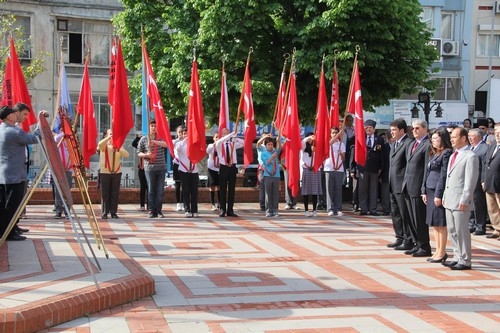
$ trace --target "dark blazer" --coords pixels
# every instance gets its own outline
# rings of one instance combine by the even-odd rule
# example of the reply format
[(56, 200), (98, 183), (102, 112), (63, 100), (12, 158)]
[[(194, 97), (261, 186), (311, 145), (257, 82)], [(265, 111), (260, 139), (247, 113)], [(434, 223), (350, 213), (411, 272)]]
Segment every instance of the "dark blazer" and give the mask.
[(482, 170), (482, 180), (485, 192), (492, 193), (500, 193), (500, 151), (497, 151), (493, 157), (493, 153), (496, 147), (496, 142), (492, 142), (485, 156), (484, 164)]
[(385, 142), (384, 140), (377, 135), (374, 135), (374, 141), (371, 149), (367, 149), (367, 157), (365, 166), (360, 166), (355, 164), (355, 166), (359, 172), (369, 172), (376, 173), (382, 170), (385, 165), (383, 161), (382, 154), (382, 148)]
[(390, 192), (396, 194), (400, 194), (402, 190), (402, 186), (407, 162), (406, 151), (408, 149), (408, 145), (412, 140), (406, 135), (401, 139), (401, 143), (396, 149), (396, 143), (391, 143), (391, 147), (389, 161), (389, 180)]
[(444, 149), (440, 155), (433, 155), (429, 157), (426, 163), (426, 167), (421, 191), (422, 195), (426, 193), (426, 189), (433, 189), (435, 193), (434, 197), (438, 198), (442, 198), (445, 187), (447, 175), (447, 171), (449, 159), (452, 153), (452, 149)]
[(410, 196), (411, 197), (421, 197), (421, 190), (425, 169), (426, 156), (428, 153), (430, 142), (427, 134), (421, 141), (417, 147), (414, 153), (411, 152), (416, 139), (414, 139), (408, 144), (406, 152), (407, 160), (407, 164), (406, 168), (402, 186), (402, 193)]
[(389, 175), (390, 155), (391, 147), (389, 143), (388, 142), (384, 142), (382, 146), (382, 164), (381, 173), (379, 177), (382, 182), (387, 184), (389, 180)]

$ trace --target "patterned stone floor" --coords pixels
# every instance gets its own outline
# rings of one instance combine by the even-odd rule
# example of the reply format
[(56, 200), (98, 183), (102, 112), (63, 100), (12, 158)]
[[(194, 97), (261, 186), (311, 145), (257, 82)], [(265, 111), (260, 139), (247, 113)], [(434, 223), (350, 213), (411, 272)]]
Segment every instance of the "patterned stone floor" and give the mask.
[[(103, 274), (119, 275), (121, 267), (118, 252), (122, 250), (154, 278), (156, 290), (155, 295), (47, 329), (42, 332), (134, 332), (216, 333), (229, 332), (266, 333), (297, 332), (500, 332), (500, 241), (488, 239), (483, 236), (473, 236), (473, 271), (453, 271), (439, 264), (430, 264), (423, 258), (413, 258), (385, 246), (393, 240), (391, 219), (387, 217), (358, 216), (347, 213), (342, 217), (328, 217), (324, 212), (318, 217), (304, 217), (302, 211), (281, 211), (279, 217), (267, 218), (252, 204), (237, 204), (237, 218), (220, 218), (205, 204), (201, 205), (200, 218), (185, 218), (183, 214), (173, 211), (174, 205), (165, 205), (166, 219), (149, 219), (133, 205), (121, 205), (118, 218), (99, 222), (104, 240), (112, 244), (109, 260), (102, 257), (102, 250), (97, 250)], [(50, 206), (29, 206), (28, 210), (29, 220), (23, 220), (23, 225), (31, 229), (28, 242), (9, 242), (8, 259), (1, 248), (2, 261), (16, 262), (15, 256), (26, 257), (26, 251), (35, 251), (37, 242), (52, 237), (45, 247), (71, 254), (72, 238), (70, 222), (50, 219), (53, 214)], [(67, 285), (91, 282), (83, 259), (68, 255), (65, 260), (52, 263), (58, 267), (51, 276), (44, 276), (45, 282), (30, 289), (29, 297), (16, 302), (27, 302), (44, 296), (47, 290), (64, 280)], [(44, 269), (35, 255), (32, 262), (24, 264), (21, 270), (11, 267), (0, 272), (0, 296), (6, 292), (3, 281), (9, 280), (10, 293), (15, 288), (29, 288), (29, 280), (16, 287), (15, 275)], [(10, 302), (1, 297), (0, 307), (13, 306)], [(84, 215), (81, 207), (76, 207), (77, 213)], [(100, 213), (100, 207), (95, 205), (96, 213)]]

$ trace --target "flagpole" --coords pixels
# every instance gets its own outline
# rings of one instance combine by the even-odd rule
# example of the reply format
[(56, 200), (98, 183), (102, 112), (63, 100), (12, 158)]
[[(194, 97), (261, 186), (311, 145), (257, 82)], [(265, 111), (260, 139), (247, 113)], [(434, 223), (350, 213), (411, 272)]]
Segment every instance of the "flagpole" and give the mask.
[[(321, 66), (320, 77), (320, 80), (323, 75), (324, 75), (324, 66), (325, 54), (323, 54), (322, 62)], [(313, 133), (316, 133), (317, 124), (318, 112), (318, 110), (315, 119), (315, 123)], [(318, 93), (318, 99), (319, 97), (319, 91)]]
[[(72, 128), (74, 133), (78, 132), (77, 131), (78, 124), (80, 119), (80, 115), (77, 110), (75, 113), (75, 117), (74, 122)], [(85, 59), (85, 66), (89, 65), (88, 64), (89, 59), (90, 55), (90, 51), (88, 49), (87, 52)]]
[(253, 54), (253, 47), (250, 47), (249, 50), (245, 67), (245, 73), (244, 78), (242, 84), (242, 88), (239, 102), (237, 115), (236, 118), (235, 123), (235, 127), (234, 131), (235, 133), (237, 132), (239, 119), (241, 112), (241, 106), (244, 98), (245, 84), (246, 69), (248, 68), (250, 60), (250, 56), (252, 52)]
[[(296, 49), (294, 46), (292, 54), (292, 62), (291, 60), (289, 79), (287, 83), (287, 88), (285, 94), (285, 98), (284, 105), (286, 109), (288, 106), (288, 101), (290, 86), (290, 78), (295, 72), (295, 66), (296, 56), (295, 58), (296, 53)], [(278, 130), (278, 135), (280, 135), (282, 131), (283, 130), (285, 117), (287, 112), (283, 112), (279, 131)]]
[[(276, 122), (277, 112), (281, 98), (280, 93), (281, 95), (281, 90), (279, 90), (277, 96), (273, 118), (272, 122), (273, 126), (274, 127), (278, 130), (276, 127)], [(290, 56), (289, 53), (285, 53), (283, 57), (285, 58), (282, 73), (282, 77), (286, 76), (285, 75), (286, 67), (289, 56)], [(281, 80), (280, 83), (280, 87), (278, 88), (281, 88)]]

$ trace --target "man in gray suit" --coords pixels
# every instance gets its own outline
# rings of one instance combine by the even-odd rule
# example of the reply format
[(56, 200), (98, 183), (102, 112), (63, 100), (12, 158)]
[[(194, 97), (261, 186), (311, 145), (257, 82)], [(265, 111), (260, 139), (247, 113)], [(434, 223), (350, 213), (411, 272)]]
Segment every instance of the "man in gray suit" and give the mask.
[(407, 226), (410, 222), (410, 217), (404, 199), (401, 194), (403, 181), (406, 167), (406, 151), (408, 148), (408, 144), (411, 140), (407, 136), (407, 123), (402, 117), (391, 122), (390, 127), (391, 136), (394, 142), (390, 143), (389, 178), (389, 185), (392, 221), (396, 240), (392, 243), (386, 245), (397, 250), (411, 250), (413, 247), (413, 242)]
[(474, 235), (486, 235), (487, 210), (485, 193), (483, 190), (481, 184), (481, 180), (482, 168), (488, 148), (487, 144), (483, 142), (483, 132), (479, 129), (475, 129), (470, 129), (468, 133), (468, 137), (470, 145), (470, 150), (474, 152), (479, 158), (479, 174), (476, 187), (474, 191), (474, 209), (469, 222), (469, 230), (474, 233)]
[(453, 270), (471, 270), (471, 236), (468, 228), (468, 224), (470, 213), (473, 208), (473, 196), (477, 183), (479, 172), (479, 158), (468, 147), (468, 132), (463, 128), (455, 128), (451, 134), (451, 140), (452, 146), (455, 150), (450, 159), (448, 166), (448, 172), (445, 189), (442, 200), (444, 208), (446, 209), (446, 217), (448, 233), (453, 248), (454, 256), (452, 262), (446, 261), (442, 265), (449, 267)]
[(488, 238), (495, 238), (500, 240), (500, 123), (495, 123), (494, 130), (495, 141), (491, 143), (486, 156), (483, 168), (482, 181), (482, 186), (486, 194), (487, 205), (491, 223), (494, 229), (495, 229), (493, 233), (486, 236)]

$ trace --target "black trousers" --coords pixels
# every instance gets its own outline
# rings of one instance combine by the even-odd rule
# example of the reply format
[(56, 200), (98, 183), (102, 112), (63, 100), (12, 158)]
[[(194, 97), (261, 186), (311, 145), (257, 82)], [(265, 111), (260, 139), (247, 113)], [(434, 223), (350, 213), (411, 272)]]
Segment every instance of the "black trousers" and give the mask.
[(102, 213), (105, 214), (111, 213), (116, 215), (118, 207), (118, 203), (121, 179), (121, 173), (112, 174), (108, 174), (100, 173), (101, 191), (101, 199)]
[(192, 173), (179, 171), (181, 181), (182, 185), (183, 203), (185, 208), (185, 212), (198, 213), (198, 195), (199, 173)]
[[(24, 182), (13, 184), (0, 184), (0, 238), (4, 234), (7, 228), (17, 209), (22, 202), (24, 194)], [(12, 231), (9, 233), (12, 234)]]
[(411, 221), (410, 230), (412, 237), (418, 248), (428, 251), (431, 251), (429, 235), (429, 230), (428, 226), (426, 222), (426, 206), (423, 201), (421, 197), (417, 197), (405, 196), (405, 200), (409, 213)]
[(391, 211), (393, 227), (395, 234), (396, 239), (400, 239), (407, 243), (413, 243), (408, 225), (411, 221), (407, 207), (404, 199), (401, 193), (390, 193), (390, 197)]
[(148, 188), (147, 184), (147, 180), (146, 178), (144, 169), (139, 168), (138, 170), (138, 174), (140, 185), (140, 205), (141, 207), (145, 206), (147, 195)]
[(236, 166), (227, 166), (221, 164), (219, 171), (220, 193), (220, 210), (229, 212), (233, 212), (234, 201), (235, 193), (236, 180), (237, 170)]

